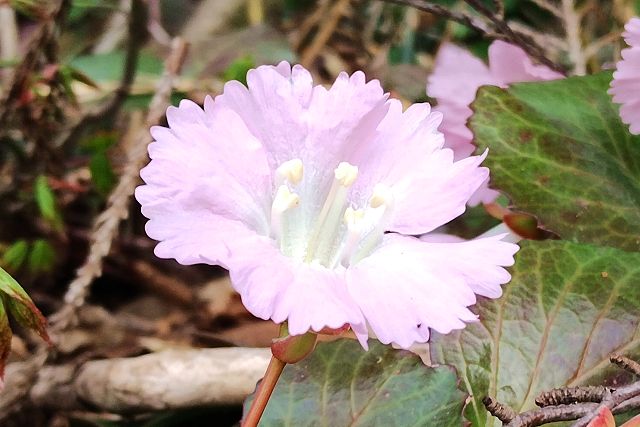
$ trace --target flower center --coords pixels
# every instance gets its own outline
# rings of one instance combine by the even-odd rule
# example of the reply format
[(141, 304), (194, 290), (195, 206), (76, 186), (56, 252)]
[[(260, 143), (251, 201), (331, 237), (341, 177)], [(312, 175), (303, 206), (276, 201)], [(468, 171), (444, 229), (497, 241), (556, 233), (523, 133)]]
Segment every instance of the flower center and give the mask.
[(328, 268), (347, 267), (371, 253), (381, 240), (390, 215), (393, 199), (390, 189), (382, 184), (375, 185), (365, 208), (356, 208), (349, 200), (349, 190), (358, 177), (358, 167), (342, 161), (334, 171), (334, 178), (320, 209), (313, 209), (310, 203), (305, 205), (305, 201), (314, 199), (315, 194), (305, 197), (305, 193), (318, 190), (312, 185), (303, 185), (303, 162), (299, 159), (292, 159), (279, 166), (276, 171), (276, 188), (271, 210), (271, 237), (277, 241), (284, 254), (299, 259), (305, 263), (320, 264)]

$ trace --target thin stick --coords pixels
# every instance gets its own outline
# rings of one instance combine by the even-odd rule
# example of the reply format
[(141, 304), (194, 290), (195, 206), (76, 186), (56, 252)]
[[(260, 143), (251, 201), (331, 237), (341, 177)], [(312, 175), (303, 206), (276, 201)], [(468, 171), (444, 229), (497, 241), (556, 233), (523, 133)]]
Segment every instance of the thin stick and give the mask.
[(110, 252), (112, 242), (116, 235), (121, 220), (126, 217), (130, 198), (139, 179), (139, 171), (147, 156), (147, 146), (149, 141), (148, 128), (161, 120), (168, 105), (174, 81), (185, 58), (187, 45), (183, 40), (178, 38), (174, 40), (172, 52), (166, 62), (165, 73), (151, 102), (146, 120), (145, 127), (137, 133), (126, 165), (118, 183), (108, 198), (107, 207), (96, 219), (91, 238), (92, 242), (86, 261), (78, 270), (75, 278), (70, 284), (64, 298), (65, 304), (59, 311), (52, 316), (52, 330), (59, 331), (68, 328), (75, 319), (78, 308), (84, 304), (88, 295), (90, 285), (94, 279), (101, 275), (103, 260)]
[(393, 3), (406, 6), (409, 6), (419, 10), (437, 15), (466, 26), (477, 31), (482, 34), (486, 34), (490, 32), (490, 30), (484, 22), (473, 17), (461, 13), (455, 12), (439, 5), (420, 0), (382, 0), (389, 3)]
[(524, 50), (533, 58), (539, 62), (556, 71), (563, 72), (563, 70), (556, 64), (545, 56), (545, 50), (531, 38), (523, 34), (515, 32), (507, 23), (496, 15), (479, 0), (465, 0), (465, 2), (487, 18), (493, 25), (495, 31), (506, 37), (506, 39), (518, 45)]
[(555, 16), (556, 18), (561, 19), (562, 17), (562, 13), (560, 9), (549, 1), (550, 0), (532, 0), (533, 4), (534, 3), (541, 8), (549, 12)]
[(300, 64), (308, 68), (311, 66), (320, 53), (320, 52), (334, 32), (341, 18), (344, 14), (350, 4), (350, 0), (338, 0), (331, 8), (327, 17), (321, 24), (317, 34), (309, 47), (305, 49), (301, 56)]
[(630, 372), (636, 375), (640, 376), (640, 364), (624, 356), (616, 354), (610, 357), (610, 361), (615, 364), (621, 368)]
[(273, 355), (263, 378), (259, 385), (255, 394), (255, 397), (247, 414), (242, 423), (242, 427), (255, 427), (257, 426), (268, 403), (270, 397), (283, 370), (286, 364), (275, 357)]
[(517, 415), (513, 409), (486, 395), (482, 400), (482, 402), (486, 408), (493, 416), (497, 418), (504, 423), (508, 423), (516, 417)]
[(566, 34), (566, 39), (569, 47), (568, 51), (569, 57), (573, 65), (574, 74), (578, 75), (582, 75), (586, 74), (586, 61), (587, 59), (583, 51), (580, 30), (581, 18), (575, 10), (575, 5), (573, 0), (562, 0), (561, 10)]
[(20, 98), (20, 94), (24, 88), (29, 77), (39, 62), (38, 61), (41, 56), (48, 48), (48, 46), (55, 37), (58, 25), (64, 20), (68, 7), (68, 0), (59, 0), (51, 3), (53, 4), (48, 16), (44, 18), (34, 37), (30, 41), (26, 52), (19, 65), (15, 68), (11, 81), (3, 94), (0, 95), (0, 130), (0, 134), (4, 130), (11, 129), (10, 123), (10, 119), (15, 107), (15, 100)]
[(484, 5), (480, 0), (465, 0), (466, 3), (482, 15), (486, 20), (480, 20), (474, 17), (461, 13), (455, 12), (445, 7), (431, 3), (425, 0), (381, 0), (387, 2), (408, 6), (443, 17), (466, 26), (479, 32), (487, 37), (503, 39), (519, 46), (530, 56), (538, 62), (558, 72), (564, 73), (563, 68), (546, 57), (545, 50), (533, 39), (527, 35), (514, 30), (509, 25), (501, 16), (495, 13)]
[(136, 75), (139, 53), (146, 36), (147, 16), (146, 5), (143, 0), (132, 0), (128, 28), (128, 36), (126, 53), (124, 64), (123, 73), (118, 87), (110, 98), (101, 105), (83, 115), (72, 124), (58, 137), (54, 145), (59, 147), (71, 143), (79, 138), (86, 128), (115, 115), (128, 96)]

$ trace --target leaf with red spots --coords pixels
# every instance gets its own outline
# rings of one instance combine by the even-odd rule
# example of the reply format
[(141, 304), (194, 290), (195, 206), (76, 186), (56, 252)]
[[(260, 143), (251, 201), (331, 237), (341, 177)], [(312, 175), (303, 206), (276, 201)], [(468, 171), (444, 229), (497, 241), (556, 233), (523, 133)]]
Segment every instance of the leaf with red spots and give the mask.
[[(424, 365), (418, 356), (406, 351), (398, 351), (370, 339), (370, 348), (365, 352), (356, 340), (343, 339), (327, 343), (320, 343), (311, 355), (296, 364), (287, 365), (270, 399), (260, 423), (260, 427), (277, 426), (424, 426), (457, 427), (462, 426), (462, 411), (465, 401), (465, 394), (459, 390), (456, 372), (448, 366), (430, 367)], [(244, 404), (247, 411), (253, 395)]]
[(447, 335), (433, 334), (430, 348), (432, 362), (450, 364), (456, 367), (466, 391), (472, 397), (464, 414), (474, 427), (496, 427), (503, 424), (488, 413), (482, 403), (483, 396), (489, 396), (520, 412), (536, 408), (535, 399), (540, 392), (559, 387), (590, 385), (625, 381), (619, 370), (608, 361), (611, 353), (620, 353), (637, 360), (640, 354), (640, 253), (554, 240), (521, 242), (521, 249), (516, 256), (516, 265), (511, 269), (512, 279), (505, 287), (501, 298), (493, 300), (481, 298), (473, 309), (479, 316), (479, 322), (469, 324), (462, 330)]
[(519, 210), (535, 215), (539, 220), (541, 226), (568, 240), (636, 251), (640, 251), (640, 136), (631, 135), (619, 118), (618, 109), (607, 93), (612, 73), (602, 73), (597, 75), (569, 78), (555, 81), (514, 84), (507, 89), (487, 86), (480, 89), (473, 105), (474, 114), (470, 122), (479, 152), (489, 148), (489, 154), (485, 163), (491, 170), (491, 186), (505, 193)]

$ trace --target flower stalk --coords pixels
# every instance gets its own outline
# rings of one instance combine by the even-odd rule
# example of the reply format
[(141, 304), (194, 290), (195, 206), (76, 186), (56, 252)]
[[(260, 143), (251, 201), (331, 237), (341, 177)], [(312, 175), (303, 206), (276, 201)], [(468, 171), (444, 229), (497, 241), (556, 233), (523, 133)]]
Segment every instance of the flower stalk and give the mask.
[(287, 324), (283, 323), (280, 327), (279, 337), (274, 339), (271, 346), (272, 357), (263, 378), (257, 388), (255, 395), (248, 412), (242, 423), (242, 427), (253, 427), (257, 426), (282, 372), (287, 363), (297, 363), (308, 355), (314, 350), (318, 335), (312, 332), (308, 332), (302, 335), (289, 335)]
[(242, 423), (242, 427), (256, 427), (258, 424), (265, 409), (271, 395), (283, 370), (286, 365), (286, 363), (273, 356), (272, 357), (264, 376), (257, 388), (254, 399), (247, 414)]

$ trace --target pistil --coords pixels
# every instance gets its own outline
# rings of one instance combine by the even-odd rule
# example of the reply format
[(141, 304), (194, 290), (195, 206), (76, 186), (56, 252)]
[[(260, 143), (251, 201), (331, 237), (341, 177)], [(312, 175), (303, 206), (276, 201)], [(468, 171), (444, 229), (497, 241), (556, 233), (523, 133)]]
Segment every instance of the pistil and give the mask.
[(299, 196), (295, 193), (291, 192), (285, 184), (279, 186), (271, 208), (271, 227), (272, 237), (276, 239), (282, 245), (282, 239), (285, 233), (285, 216), (288, 211), (298, 206), (300, 201)]

